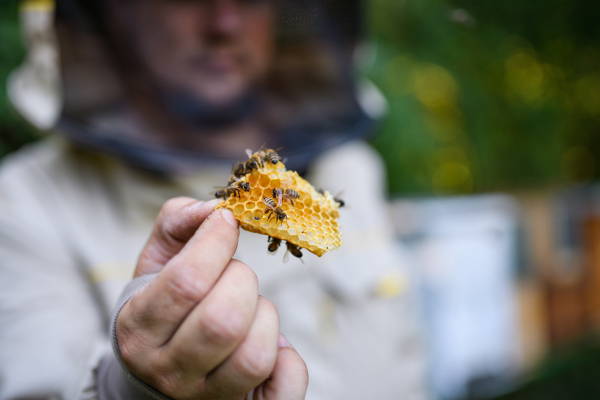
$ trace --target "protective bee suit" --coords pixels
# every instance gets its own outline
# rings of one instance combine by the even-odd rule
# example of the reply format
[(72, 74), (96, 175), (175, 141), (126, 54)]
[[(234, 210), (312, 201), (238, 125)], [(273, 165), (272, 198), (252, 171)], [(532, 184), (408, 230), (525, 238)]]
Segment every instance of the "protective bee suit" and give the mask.
[[(274, 257), (267, 255), (266, 237), (242, 231), (235, 257), (253, 268), (259, 278), (261, 294), (273, 301), (279, 311), (281, 330), (304, 358), (311, 376), (307, 399), (426, 399), (425, 360), (414, 314), (405, 259), (394, 241), (386, 209), (383, 165), (378, 155), (362, 140), (381, 110), (381, 97), (371, 86), (356, 87), (352, 74), (352, 52), (356, 39), (350, 10), (342, 10), (339, 17), (328, 17), (340, 4), (304, 2), (278, 4), (275, 15), (278, 40), (291, 46), (278, 52), (267, 75), (255, 80), (232, 101), (203, 102), (177, 84), (163, 85), (155, 71), (145, 71), (136, 57), (111, 59), (110, 55), (124, 55), (131, 46), (112, 40), (110, 19), (93, 20), (104, 2), (58, 1), (57, 5), (42, 0), (24, 3), (22, 21), (29, 52), (26, 62), (9, 79), (9, 95), (16, 109), (37, 128), (54, 131), (48, 138), (4, 159), (0, 174), (0, 399), (116, 399), (120, 393), (130, 393), (127, 398), (167, 398), (157, 391), (135, 389), (135, 377), (117, 363), (111, 344), (115, 305), (130, 281), (137, 259), (163, 203), (170, 198), (184, 195), (207, 201), (214, 186), (227, 183), (233, 159), (237, 158), (235, 126), (248, 123), (256, 132), (253, 142), (270, 139), (269, 147), (284, 146), (280, 153), (288, 158), (288, 167), (302, 170), (312, 184), (335, 193), (343, 188), (349, 208), (340, 211), (344, 246), (320, 259), (305, 251), (304, 264), (293, 258), (283, 265), (282, 250)], [(306, 61), (299, 70), (283, 70), (295, 58)], [(291, 76), (306, 81), (286, 85)], [(323, 35), (322, 26), (338, 26)], [(230, 146), (224, 146), (221, 137), (230, 138)], [(177, 127), (177, 134), (164, 134)]]

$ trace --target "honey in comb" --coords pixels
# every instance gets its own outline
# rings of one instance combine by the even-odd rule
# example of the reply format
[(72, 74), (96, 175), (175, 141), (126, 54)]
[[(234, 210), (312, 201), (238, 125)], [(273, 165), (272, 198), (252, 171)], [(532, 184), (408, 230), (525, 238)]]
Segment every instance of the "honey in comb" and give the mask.
[[(241, 181), (248, 182), (252, 189), (248, 192), (239, 192), (240, 197), (230, 196), (217, 205), (216, 209), (223, 208), (231, 210), (243, 229), (252, 232), (262, 234), (281, 239), (305, 249), (320, 257), (328, 251), (335, 249), (342, 244), (337, 218), (339, 217), (338, 205), (329, 192), (319, 193), (314, 187), (295, 172), (286, 170), (285, 165), (280, 161), (276, 164), (265, 161), (264, 166), (253, 171), (240, 178)], [(268, 208), (261, 200), (265, 197), (273, 197), (273, 188), (290, 189), (297, 191), (300, 197), (294, 200), (294, 205), (288, 200), (284, 198), (281, 207), (287, 215), (287, 220), (281, 222), (274, 216), (270, 218), (264, 215)], [(261, 157), (257, 151), (253, 156)]]

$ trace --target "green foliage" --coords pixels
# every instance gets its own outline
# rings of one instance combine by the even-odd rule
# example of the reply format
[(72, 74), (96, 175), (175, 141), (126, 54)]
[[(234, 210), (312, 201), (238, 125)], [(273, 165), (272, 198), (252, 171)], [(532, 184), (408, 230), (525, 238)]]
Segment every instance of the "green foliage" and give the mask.
[(533, 1), (523, 2), (512, 0), (485, 2), (469, 0), (374, 0), (369, 3), (369, 27), (377, 46), (377, 56), (369, 75), (384, 92), (390, 103), (389, 117), (374, 143), (384, 156), (388, 165), (391, 191), (395, 193), (466, 193), (577, 181), (588, 182), (596, 177), (600, 159), (600, 55), (599, 47), (600, 29), (593, 16), (600, 14), (600, 3), (586, 0), (564, 1)]
[(0, 2), (0, 157), (19, 148), (20, 146), (37, 138), (37, 136), (34, 131), (14, 110), (10, 105), (7, 95), (6, 86), (7, 78), (10, 72), (22, 62), (24, 55), (24, 50), (19, 33), (18, 20), (18, 3), (12, 0), (8, 1)]

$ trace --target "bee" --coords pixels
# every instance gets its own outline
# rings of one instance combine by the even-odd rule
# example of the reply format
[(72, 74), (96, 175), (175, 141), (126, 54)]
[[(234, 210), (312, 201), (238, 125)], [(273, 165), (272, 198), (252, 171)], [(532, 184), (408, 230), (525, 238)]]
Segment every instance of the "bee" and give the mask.
[(215, 197), (217, 198), (221, 198), (225, 201), (228, 196), (229, 198), (229, 194), (226, 189), (221, 189), (215, 192), (214, 193)]
[(280, 157), (277, 153), (277, 152), (271, 149), (267, 149), (263, 151), (265, 154), (263, 158), (264, 159), (272, 163), (272, 164), (276, 164), (282, 160)]
[(223, 198), (224, 200), (232, 195), (235, 196), (240, 197), (240, 191), (249, 192), (251, 188), (249, 182), (238, 181), (236, 182), (230, 182), (229, 186), (225, 187), (214, 187), (219, 190), (215, 193), (215, 198)]
[(279, 208), (277, 203), (274, 199), (267, 197), (263, 197), (263, 201), (267, 206), (268, 207), (265, 213), (265, 215), (269, 214), (269, 219), (274, 215), (276, 215), (277, 219), (281, 222), (285, 221), (288, 218), (284, 211), (280, 207)]
[(232, 176), (237, 177), (235, 178), (240, 178), (246, 174), (246, 168), (244, 164), (242, 163), (234, 163), (232, 169)]
[(290, 252), (294, 257), (298, 258), (304, 265), (304, 261), (302, 259), (303, 253), (302, 255), (301, 249), (300, 247), (289, 242), (286, 242), (287, 250), (284, 256), (283, 261), (285, 263), (289, 260), (289, 256)]
[(297, 199), (300, 197), (297, 191), (296, 191), (292, 189), (285, 189), (285, 191), (284, 192), (281, 188), (277, 189), (273, 188), (273, 198), (278, 200), (278, 205), (281, 206), (282, 205), (282, 201), (284, 197), (290, 200), (291, 204), (294, 205), (293, 199)]
[[(343, 189), (342, 191), (338, 192), (338, 194), (333, 197), (333, 199), (338, 205), (338, 207), (344, 207), (346, 202), (339, 197), (344, 193)], [(325, 195), (325, 190), (323, 189), (319, 189), (316, 191), (322, 195)]]
[(252, 151), (250, 149), (246, 149), (246, 153), (249, 158), (249, 159), (245, 164), (246, 171), (249, 172), (264, 167), (263, 156), (262, 158), (261, 153), (265, 153), (261, 150), (260, 149), (257, 155), (253, 155)]
[(228, 185), (232, 187), (236, 186), (245, 191), (249, 191), (251, 187), (250, 186), (248, 182), (245, 182), (241, 181), (241, 179), (234, 175), (231, 175), (229, 180)]
[(338, 207), (344, 207), (345, 205), (345, 201), (340, 198), (341, 194), (342, 196), (344, 191), (340, 191), (336, 196), (335, 195), (333, 199), (337, 204), (338, 202)]
[(268, 235), (268, 240), (269, 244), (268, 247), (268, 251), (270, 255), (275, 255), (281, 243), (281, 239), (276, 238), (269, 236)]

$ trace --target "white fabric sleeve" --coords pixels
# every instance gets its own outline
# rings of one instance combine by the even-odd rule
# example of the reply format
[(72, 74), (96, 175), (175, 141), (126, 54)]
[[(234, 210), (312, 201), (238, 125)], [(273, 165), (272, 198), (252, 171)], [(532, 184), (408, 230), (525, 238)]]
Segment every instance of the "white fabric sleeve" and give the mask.
[(121, 310), (124, 306), (135, 293), (155, 278), (157, 274), (150, 274), (135, 278), (126, 286), (117, 303), (115, 311), (111, 320), (110, 331), (112, 345), (114, 353), (104, 357), (98, 369), (97, 376), (97, 388), (99, 400), (145, 400), (149, 399), (168, 400), (172, 399), (146, 383), (128, 370), (123, 360), (120, 352), (116, 334), (116, 324), (117, 318)]

